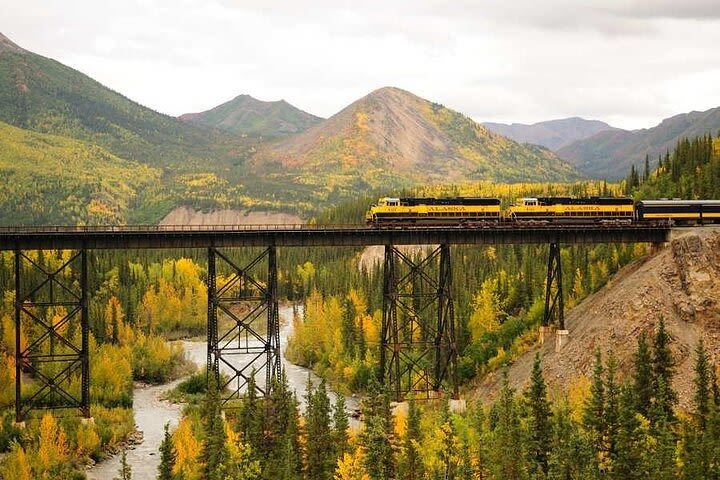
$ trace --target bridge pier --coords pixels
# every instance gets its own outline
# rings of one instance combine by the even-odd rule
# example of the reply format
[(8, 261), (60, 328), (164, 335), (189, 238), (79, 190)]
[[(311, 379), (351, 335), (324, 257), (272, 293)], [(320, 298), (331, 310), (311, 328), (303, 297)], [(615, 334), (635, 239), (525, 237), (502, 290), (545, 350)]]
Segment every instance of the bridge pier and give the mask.
[(451, 291), (452, 276), (449, 245), (443, 244), (417, 263), (390, 244), (385, 246), (383, 294), (383, 311), (381, 335), (379, 381), (390, 389), (396, 402), (402, 402), (409, 393), (428, 398), (439, 396), (444, 381), (450, 381), (454, 399), (458, 396), (456, 369), (457, 346), (455, 341), (454, 312)]
[(542, 327), (557, 326), (558, 330), (565, 330), (564, 317), (564, 301), (562, 279), (561, 254), (559, 243), (554, 242), (550, 244), (547, 273), (544, 315), (542, 325)]
[[(242, 397), (251, 375), (264, 371), (264, 382), (256, 382), (256, 389), (262, 396), (269, 393), (273, 378), (279, 378), (281, 369), (280, 360), (279, 321), (276, 247), (269, 246), (245, 265), (240, 266), (217, 248), (208, 248), (208, 325), (207, 378), (215, 380), (223, 394), (223, 404)], [(218, 276), (218, 263), (231, 271), (228, 276)], [(259, 279), (264, 264), (268, 270), (266, 279)], [(229, 373), (229, 379), (221, 381), (221, 370)]]
[[(69, 256), (58, 268), (46, 266), (40, 259), (40, 253), (34, 258), (17, 248), (14, 253), (15, 287), (15, 301), (14, 305), (16, 354), (15, 397), (15, 420), (17, 424), (22, 424), (30, 411), (37, 409), (79, 409), (84, 418), (90, 418), (89, 380), (88, 254), (84, 248)], [(23, 396), (22, 382), (24, 374), (30, 374), (37, 388)], [(78, 393), (72, 387), (73, 381), (79, 371), (81, 379)], [(75, 341), (79, 318), (80, 344)]]
[(564, 306), (564, 298), (562, 280), (562, 271), (560, 245), (556, 242), (552, 242), (549, 251), (546, 285), (545, 306), (542, 325), (540, 327), (539, 339), (541, 344), (549, 340), (553, 332), (555, 332), (555, 351), (560, 352), (562, 348), (567, 342), (569, 332), (565, 329)]

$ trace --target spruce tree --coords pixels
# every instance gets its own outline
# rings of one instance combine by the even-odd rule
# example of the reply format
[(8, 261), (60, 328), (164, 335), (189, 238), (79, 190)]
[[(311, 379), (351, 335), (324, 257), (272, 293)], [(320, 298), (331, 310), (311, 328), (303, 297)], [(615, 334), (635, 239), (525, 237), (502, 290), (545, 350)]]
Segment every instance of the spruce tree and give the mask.
[(423, 466), (418, 446), (422, 441), (422, 431), (420, 423), (421, 419), (421, 412), (413, 398), (409, 398), (408, 411), (407, 427), (402, 445), (402, 449), (403, 453), (398, 466), (400, 480), (414, 480), (423, 478)]
[(660, 380), (664, 383), (665, 392), (662, 399), (656, 397), (655, 401), (657, 405), (656, 412), (661, 411), (663, 416), (672, 422), (674, 418), (673, 406), (677, 403), (677, 394), (672, 388), (672, 378), (674, 374), (674, 361), (669, 346), (670, 338), (665, 329), (665, 322), (661, 316), (658, 326), (653, 345), (653, 374), (654, 388), (657, 393)]
[(169, 431), (169, 423), (166, 423), (164, 427), (164, 434), (163, 439), (159, 448), (160, 452), (160, 464), (158, 468), (158, 480), (173, 480), (173, 470), (177, 456), (172, 440), (172, 437)]
[(263, 436), (265, 419), (262, 399), (258, 398), (255, 376), (255, 370), (253, 369), (247, 383), (246, 390), (246, 395), (243, 400), (236, 429), (242, 436), (243, 441), (248, 443), (250, 446), (255, 458), (263, 458), (266, 453), (263, 448)]
[(601, 353), (597, 349), (590, 389), (590, 396), (586, 399), (583, 411), (583, 426), (594, 453), (595, 459), (598, 463), (605, 449), (604, 439), (605, 429), (605, 384), (603, 380), (603, 367)]
[(624, 386), (620, 388), (618, 427), (612, 461), (613, 465), (612, 477), (621, 480), (628, 480), (649, 478), (649, 471), (643, 463), (643, 457), (641, 448), (642, 442), (639, 431), (640, 423), (636, 414), (636, 407), (635, 388), (628, 386)]
[(548, 458), (552, 435), (551, 426), (551, 418), (552, 414), (547, 396), (547, 388), (542, 373), (540, 357), (538, 352), (535, 357), (529, 386), (525, 394), (525, 401), (527, 406), (529, 438), (527, 444), (528, 448), (529, 466), (531, 476), (548, 475)]
[(605, 471), (612, 471), (613, 467), (612, 463), (617, 454), (617, 434), (619, 429), (620, 417), (620, 395), (619, 386), (616, 379), (617, 367), (617, 359), (611, 350), (606, 366), (605, 397), (605, 416), (604, 421), (605, 425), (604, 440), (606, 452), (606, 458), (610, 461), (604, 466)]
[(710, 382), (710, 375), (708, 361), (702, 338), (698, 343), (696, 350), (695, 377), (694, 381), (695, 389), (694, 396), (695, 412), (698, 424), (701, 430), (705, 429), (709, 411), (711, 387)]
[(225, 468), (228, 455), (227, 448), (225, 444), (227, 438), (225, 430), (224, 419), (222, 418), (220, 394), (216, 383), (212, 380), (208, 386), (208, 390), (203, 408), (203, 413), (205, 436), (203, 442), (202, 453), (201, 457), (203, 461), (203, 480), (224, 480), (225, 476)]
[(299, 415), (297, 401), (289, 386), (286, 373), (283, 368), (279, 380), (273, 380), (268, 403), (264, 432), (264, 447), (266, 452), (263, 456), (263, 474), (265, 478), (271, 478), (277, 480), (295, 480), (300, 478), (302, 472), (301, 455), (301, 447), (299, 437)]
[(527, 467), (523, 450), (523, 436), (520, 421), (519, 407), (515, 398), (514, 390), (510, 388), (506, 368), (503, 373), (503, 381), (499, 399), (494, 406), (496, 420), (493, 432), (493, 443), (492, 450), (493, 468), (496, 478), (506, 478), (521, 479), (527, 477)]
[(547, 478), (553, 480), (584, 479), (591, 478), (595, 473), (592, 448), (581, 434), (577, 426), (571, 417), (571, 409), (566, 397), (556, 405), (551, 421), (551, 429), (552, 435), (550, 452), (548, 458), (548, 473)]
[(375, 378), (372, 378), (369, 385), (368, 395), (363, 403), (363, 412), (365, 420), (365, 428), (362, 433), (360, 440), (366, 451), (363, 463), (371, 480), (383, 480), (393, 478), (395, 474), (395, 463), (393, 447), (393, 435), (392, 420), (388, 395), (379, 384)]
[(333, 431), (331, 427), (331, 407), (324, 380), (322, 380), (317, 389), (313, 390), (309, 380), (308, 382), (306, 420), (305, 428), (308, 441), (306, 445), (306, 467), (307, 477), (316, 480), (329, 480), (332, 476), (334, 470), (335, 458), (333, 444)]
[(652, 361), (647, 342), (646, 336), (643, 332), (638, 339), (637, 350), (635, 357), (634, 388), (637, 402), (637, 411), (647, 418), (649, 413), (653, 398), (653, 378)]
[(333, 433), (334, 437), (333, 442), (335, 450), (335, 462), (343, 457), (344, 454), (349, 451), (349, 422), (348, 415), (346, 411), (346, 406), (345, 397), (337, 393), (336, 397), (336, 401), (333, 408)]

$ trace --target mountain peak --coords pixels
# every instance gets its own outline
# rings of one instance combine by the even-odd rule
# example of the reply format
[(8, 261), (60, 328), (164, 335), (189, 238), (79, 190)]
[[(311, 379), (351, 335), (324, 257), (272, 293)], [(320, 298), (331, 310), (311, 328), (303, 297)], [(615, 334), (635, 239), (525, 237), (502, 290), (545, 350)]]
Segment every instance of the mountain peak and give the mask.
[(182, 115), (178, 118), (184, 121), (217, 128), (236, 134), (266, 137), (282, 137), (303, 131), (319, 122), (320, 118), (296, 108), (284, 100), (270, 101), (259, 100), (247, 94), (242, 94), (210, 110), (198, 113), (190, 113)]
[(352, 188), (369, 189), (391, 189), (418, 183), (449, 182), (465, 182), (469, 180), (525, 181), (574, 178), (575, 172), (546, 149), (520, 145), (506, 138), (489, 133), (486, 129), (460, 113), (396, 87), (384, 87), (373, 91), (349, 105), (330, 118), (301, 133), (264, 146), (251, 160), (251, 165), (263, 174), (277, 169), (285, 175), (289, 170), (300, 175), (320, 179), (322, 188), (347, 192), (350, 178), (359, 178)]
[(17, 53), (22, 53), (26, 51), (20, 47), (13, 42), (6, 36), (0, 32), (0, 53), (3, 53), (7, 51)]
[(567, 118), (557, 119), (529, 124), (515, 123), (507, 124), (487, 122), (483, 124), (493, 132), (506, 136), (521, 143), (530, 143), (544, 146), (555, 151), (574, 142), (588, 138), (602, 131), (615, 130), (615, 128), (603, 122), (596, 120), (589, 120), (576, 116)]

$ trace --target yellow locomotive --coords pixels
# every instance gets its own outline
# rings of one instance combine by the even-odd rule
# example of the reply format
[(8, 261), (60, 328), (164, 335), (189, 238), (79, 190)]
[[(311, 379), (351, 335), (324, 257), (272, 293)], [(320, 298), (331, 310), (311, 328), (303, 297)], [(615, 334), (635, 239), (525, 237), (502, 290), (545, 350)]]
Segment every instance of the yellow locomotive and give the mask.
[(632, 222), (635, 212), (633, 199), (629, 198), (599, 197), (582, 198), (560, 197), (538, 197), (536, 198), (522, 198), (507, 209), (507, 219), (518, 221), (554, 221), (574, 222), (617, 221)]
[(448, 198), (401, 198), (385, 197), (379, 199), (378, 203), (372, 206), (366, 214), (366, 221), (368, 225), (462, 225), (486, 222), (500, 222), (501, 215), (500, 200), (495, 198), (464, 197)]

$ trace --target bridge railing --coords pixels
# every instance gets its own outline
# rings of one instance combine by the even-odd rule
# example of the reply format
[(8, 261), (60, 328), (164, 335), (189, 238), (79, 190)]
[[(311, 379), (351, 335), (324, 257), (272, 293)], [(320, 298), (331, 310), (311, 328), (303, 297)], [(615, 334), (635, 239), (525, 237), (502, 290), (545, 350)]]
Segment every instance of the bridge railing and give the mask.
[(269, 231), (358, 230), (437, 229), (494, 230), (555, 230), (559, 228), (574, 229), (578, 228), (600, 230), (622, 229), (637, 230), (665, 228), (671, 226), (666, 222), (656, 222), (627, 224), (599, 223), (503, 223), (493, 223), (478, 225), (447, 225), (443, 226), (409, 225), (394, 225), (383, 227), (369, 227), (363, 224), (235, 224), (213, 225), (82, 225), (78, 226), (62, 225), (22, 226), (0, 226), (0, 234), (4, 234), (105, 233), (202, 232), (263, 231)]

